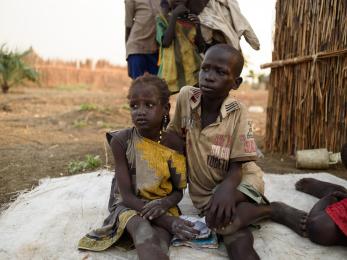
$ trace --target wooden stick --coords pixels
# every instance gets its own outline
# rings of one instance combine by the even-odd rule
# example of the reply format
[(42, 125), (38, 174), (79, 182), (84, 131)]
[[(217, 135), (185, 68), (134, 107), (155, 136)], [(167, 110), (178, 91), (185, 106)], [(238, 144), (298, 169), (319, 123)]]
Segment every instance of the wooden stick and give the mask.
[(316, 54), (299, 57), (291, 58), (290, 59), (274, 61), (270, 63), (266, 63), (261, 65), (260, 67), (261, 69), (270, 68), (276, 68), (288, 65), (292, 65), (311, 61), (313, 60), (314, 62), (317, 60), (323, 59), (345, 55), (347, 54), (347, 48), (340, 50), (334, 51), (320, 52)]

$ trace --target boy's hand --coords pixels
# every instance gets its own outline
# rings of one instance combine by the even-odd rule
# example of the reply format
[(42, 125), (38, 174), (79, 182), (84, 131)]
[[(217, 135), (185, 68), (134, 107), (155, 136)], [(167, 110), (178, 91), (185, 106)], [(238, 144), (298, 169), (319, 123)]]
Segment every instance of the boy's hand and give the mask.
[(172, 12), (173, 15), (177, 17), (189, 12), (189, 8), (188, 10), (184, 5), (181, 4), (177, 6)]
[(188, 15), (188, 19), (192, 22), (197, 26), (200, 25), (200, 21), (197, 15), (192, 13), (189, 13)]
[(235, 188), (231, 186), (229, 182), (222, 182), (218, 187), (215, 192), (205, 210), (207, 210), (206, 215), (206, 221), (207, 225), (211, 228), (220, 228), (225, 226), (233, 222), (236, 210), (235, 201), (234, 196)]
[(178, 217), (174, 217), (176, 218), (172, 221), (171, 228), (171, 233), (179, 238), (179, 239), (184, 240), (191, 240), (195, 238), (200, 232), (197, 230), (192, 227), (194, 227), (194, 223), (190, 222), (191, 221), (184, 220)]
[(161, 216), (167, 212), (170, 207), (169, 203), (166, 200), (162, 199), (159, 199), (148, 202), (144, 207), (143, 207), (140, 213), (141, 216), (146, 219), (152, 220)]

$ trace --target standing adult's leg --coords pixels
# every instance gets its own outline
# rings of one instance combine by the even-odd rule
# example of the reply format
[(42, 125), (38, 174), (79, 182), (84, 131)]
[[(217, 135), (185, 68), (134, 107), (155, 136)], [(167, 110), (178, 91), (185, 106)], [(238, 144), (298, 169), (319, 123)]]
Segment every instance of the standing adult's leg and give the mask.
[(127, 59), (128, 67), (128, 76), (132, 78), (134, 80), (138, 77), (143, 75), (147, 70), (146, 69), (146, 59), (144, 54), (130, 54)]
[(146, 59), (147, 66), (146, 66), (147, 71), (151, 74), (156, 75), (158, 74), (158, 52), (151, 54), (147, 54)]

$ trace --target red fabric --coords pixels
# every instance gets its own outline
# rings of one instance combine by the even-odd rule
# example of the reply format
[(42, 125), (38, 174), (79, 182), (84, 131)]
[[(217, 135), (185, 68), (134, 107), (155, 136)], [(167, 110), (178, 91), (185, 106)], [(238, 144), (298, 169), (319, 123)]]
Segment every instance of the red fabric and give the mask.
[(328, 214), (335, 223), (347, 237), (347, 198), (333, 204), (329, 205), (326, 209), (327, 214)]

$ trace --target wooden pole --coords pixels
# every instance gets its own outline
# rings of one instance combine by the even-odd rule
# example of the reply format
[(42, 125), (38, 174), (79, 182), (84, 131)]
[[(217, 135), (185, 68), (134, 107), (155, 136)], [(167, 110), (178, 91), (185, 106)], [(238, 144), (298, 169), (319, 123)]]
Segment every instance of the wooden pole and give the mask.
[(274, 61), (270, 63), (266, 63), (261, 65), (260, 67), (261, 69), (272, 68), (276, 68), (285, 66), (289, 65), (293, 65), (305, 62), (313, 61), (315, 62), (318, 60), (334, 57), (342, 56), (347, 54), (347, 47), (346, 49), (334, 51), (319, 52), (319, 53), (313, 55), (309, 55), (300, 57), (290, 58), (290, 59)]

